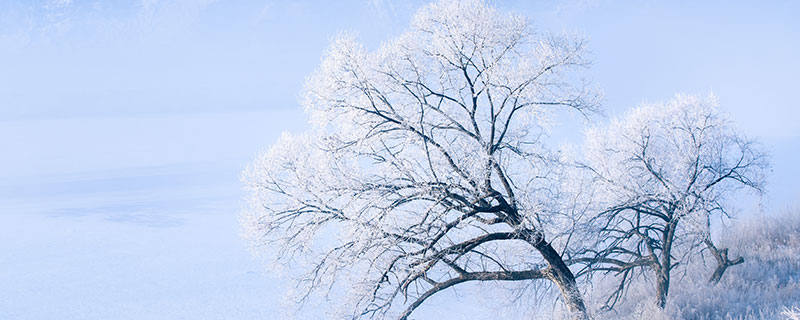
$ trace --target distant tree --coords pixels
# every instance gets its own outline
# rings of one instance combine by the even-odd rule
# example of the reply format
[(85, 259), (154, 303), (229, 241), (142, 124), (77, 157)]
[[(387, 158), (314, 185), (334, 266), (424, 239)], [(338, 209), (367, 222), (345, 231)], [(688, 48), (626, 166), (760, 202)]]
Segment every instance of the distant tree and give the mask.
[(575, 225), (569, 220), (570, 202), (563, 200), (559, 154), (549, 151), (542, 140), (550, 116), (560, 107), (586, 114), (596, 109), (598, 97), (571, 73), (587, 64), (583, 57), (584, 43), (578, 39), (535, 34), (525, 17), (501, 13), (479, 1), (443, 1), (426, 6), (415, 15), (410, 30), (370, 52), (346, 35), (334, 40), (318, 71), (307, 81), (302, 103), (315, 126), (312, 131), (298, 135), (285, 134), (270, 150), (260, 156), (244, 174), (251, 204), (242, 221), (257, 248), (271, 257), (276, 264), (286, 263), (305, 274), (297, 279), (300, 302), (313, 292), (342, 293), (352, 299), (340, 302), (347, 318), (406, 318), (431, 295), (461, 283), (473, 281), (523, 281), (545, 279), (556, 285), (568, 310), (576, 320), (589, 318), (574, 276), (562, 258)]
[(619, 299), (634, 275), (641, 271), (649, 272), (654, 276), (656, 304), (664, 309), (669, 291), (670, 276), (674, 268), (688, 259), (706, 249), (711, 251), (719, 264), (710, 281), (717, 282), (727, 267), (743, 262), (741, 258), (729, 260), (726, 249), (718, 249), (710, 239), (710, 225), (713, 219), (730, 218), (725, 202), (737, 189), (748, 188), (759, 192), (763, 191), (765, 171), (768, 165), (766, 156), (756, 143), (743, 136), (719, 110), (714, 96), (705, 99), (680, 95), (670, 102), (647, 105), (631, 110), (622, 120), (615, 120), (606, 126), (588, 131), (585, 153), (587, 160), (586, 166), (595, 178), (594, 188), (600, 213), (596, 218), (599, 228), (598, 246), (586, 252), (591, 258), (575, 260), (588, 264), (588, 270), (616, 273), (620, 282), (618, 289), (611, 294), (606, 304), (612, 305)]

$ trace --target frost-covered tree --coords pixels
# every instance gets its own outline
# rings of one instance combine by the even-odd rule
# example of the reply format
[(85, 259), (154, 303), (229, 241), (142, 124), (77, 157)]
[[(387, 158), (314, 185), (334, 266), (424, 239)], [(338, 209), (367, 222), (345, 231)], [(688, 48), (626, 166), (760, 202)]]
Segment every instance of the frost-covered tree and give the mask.
[(426, 6), (415, 15), (409, 30), (371, 52), (349, 36), (335, 38), (319, 69), (308, 79), (301, 101), (315, 128), (300, 135), (287, 134), (256, 160), (244, 174), (251, 204), (242, 218), (248, 237), (277, 264), (285, 263), (304, 273), (296, 279), (300, 302), (314, 292), (349, 297), (336, 303), (345, 318), (406, 318), (431, 295), (465, 282), (511, 281), (555, 284), (573, 318), (587, 318), (585, 306), (574, 276), (562, 258), (569, 245), (575, 224), (562, 185), (559, 155), (548, 150), (542, 140), (552, 113), (560, 107), (585, 114), (596, 109), (597, 95), (580, 81), (573, 72), (587, 65), (581, 39), (534, 33), (527, 18), (495, 10), (481, 1), (443, 1)]
[(711, 240), (710, 225), (713, 220), (730, 218), (725, 202), (736, 190), (745, 188), (761, 192), (763, 188), (767, 159), (756, 143), (740, 134), (719, 109), (715, 98), (711, 96), (705, 99), (689, 96), (679, 95), (669, 102), (641, 106), (632, 110), (621, 120), (614, 120), (606, 127), (600, 127), (588, 131), (585, 153), (587, 160), (586, 166), (595, 177), (594, 190), (601, 213), (596, 217), (599, 229), (598, 246), (587, 252), (591, 258), (581, 260), (589, 265), (589, 270), (616, 273), (620, 282), (617, 290), (611, 294), (607, 303), (614, 304), (622, 295), (626, 286), (638, 272), (646, 272), (655, 278), (655, 295), (657, 305), (663, 308), (666, 304), (670, 283), (670, 276), (676, 266), (707, 249), (715, 256), (719, 265), (711, 280), (717, 282), (727, 267), (741, 263), (741, 259), (729, 260), (726, 249), (718, 249)]

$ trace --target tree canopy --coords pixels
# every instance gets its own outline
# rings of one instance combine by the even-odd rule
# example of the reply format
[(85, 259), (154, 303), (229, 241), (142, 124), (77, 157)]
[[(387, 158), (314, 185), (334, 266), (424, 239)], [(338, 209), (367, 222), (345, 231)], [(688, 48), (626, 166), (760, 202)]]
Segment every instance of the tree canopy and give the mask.
[(279, 262), (292, 262), (306, 272), (297, 282), (301, 297), (316, 290), (336, 290), (339, 279), (348, 284), (344, 314), (350, 317), (380, 318), (389, 315), (404, 318), (432, 294), (466, 281), (550, 279), (558, 286), (569, 309), (579, 317), (585, 317), (585, 307), (570, 270), (561, 259), (567, 240), (556, 250), (550, 240), (567, 235), (573, 226), (564, 216), (560, 177), (562, 173), (558, 156), (550, 151), (542, 138), (554, 109), (565, 108), (588, 114), (597, 108), (598, 95), (577, 78), (574, 72), (586, 65), (583, 41), (572, 37), (537, 34), (523, 16), (500, 12), (480, 1), (443, 1), (426, 6), (416, 14), (408, 31), (373, 51), (368, 51), (350, 35), (335, 38), (319, 69), (308, 79), (301, 101), (315, 128), (299, 135), (285, 134), (270, 150), (260, 156), (245, 174), (252, 204), (243, 219), (249, 236)]

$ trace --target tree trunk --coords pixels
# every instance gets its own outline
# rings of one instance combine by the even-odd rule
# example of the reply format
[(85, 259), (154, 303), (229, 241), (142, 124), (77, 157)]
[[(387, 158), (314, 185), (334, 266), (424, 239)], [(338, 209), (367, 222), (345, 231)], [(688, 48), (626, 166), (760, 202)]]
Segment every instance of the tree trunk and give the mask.
[(740, 264), (744, 262), (744, 260), (742, 257), (738, 257), (736, 260), (730, 261), (730, 260), (724, 263), (718, 265), (714, 272), (709, 280), (710, 283), (715, 284), (719, 282), (724, 273), (727, 269), (729, 267), (735, 265)]
[(551, 244), (542, 239), (533, 246), (542, 254), (544, 259), (549, 265), (551, 271), (550, 276), (551, 280), (558, 286), (568, 310), (571, 314), (571, 318), (575, 320), (585, 320), (589, 319), (588, 313), (581, 293), (578, 288), (575, 277), (563, 260), (560, 254), (554, 250)]
[(662, 309), (665, 309), (669, 288), (670, 282), (670, 278), (669, 271), (662, 270), (657, 272), (656, 291), (657, 295), (656, 300), (657, 305)]
[(724, 273), (728, 267), (740, 264), (744, 262), (744, 260), (741, 256), (731, 261), (728, 257), (728, 249), (726, 248), (720, 250), (712, 243), (710, 239), (706, 239), (705, 242), (709, 250), (710, 250), (718, 264), (709, 281), (711, 283), (715, 284), (719, 282)]
[(663, 233), (662, 244), (663, 246), (662, 251), (661, 264), (656, 269), (657, 278), (656, 289), (656, 304), (663, 310), (666, 306), (670, 283), (670, 274), (673, 266), (671, 262), (671, 247), (673, 243), (675, 229), (677, 221), (673, 220), (665, 225)]

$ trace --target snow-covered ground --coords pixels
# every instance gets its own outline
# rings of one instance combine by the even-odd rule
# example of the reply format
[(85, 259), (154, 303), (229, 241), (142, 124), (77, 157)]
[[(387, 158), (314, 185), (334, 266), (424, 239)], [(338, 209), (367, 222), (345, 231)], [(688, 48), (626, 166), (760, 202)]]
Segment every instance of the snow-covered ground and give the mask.
[(239, 238), (238, 216), (241, 203), (239, 172), (256, 151), (295, 121), (280, 120), (281, 112), (80, 119), (38, 120), (0, 123), (0, 144), (4, 151), (0, 176), (0, 319), (245, 319), (266, 318), (278, 311), (284, 283), (265, 273), (263, 266), (248, 253), (245, 243)]

